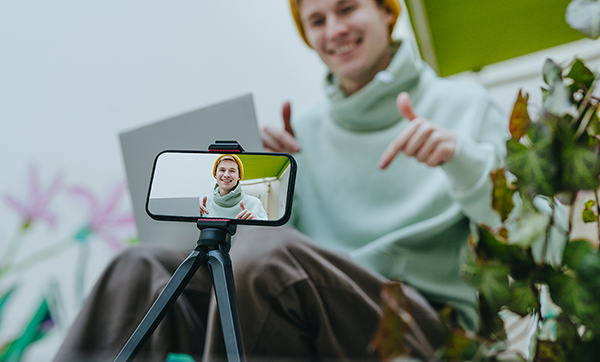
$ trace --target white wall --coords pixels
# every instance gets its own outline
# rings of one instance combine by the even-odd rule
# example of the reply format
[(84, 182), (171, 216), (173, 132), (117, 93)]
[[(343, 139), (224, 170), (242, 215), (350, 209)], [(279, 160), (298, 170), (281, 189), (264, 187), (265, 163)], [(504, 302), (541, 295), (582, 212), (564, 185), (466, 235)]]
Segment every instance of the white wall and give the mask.
[[(287, 1), (180, 1), (132, 0), (126, 1), (24, 0), (3, 2), (0, 6), (0, 163), (3, 171), (0, 180), (0, 193), (23, 194), (28, 166), (35, 163), (41, 170), (42, 182), (47, 185), (58, 172), (64, 172), (66, 185), (84, 185), (100, 195), (106, 195), (115, 183), (125, 178), (117, 136), (120, 132), (249, 92), (253, 93), (260, 125), (280, 123), (280, 105), (287, 99), (292, 100), (292, 112), (305, 107), (323, 95), (321, 84), (325, 69), (314, 54), (301, 42), (289, 13)], [(33, 312), (42, 290), (53, 280), (58, 280), (65, 304), (67, 320), (71, 320), (77, 307), (73, 297), (73, 287), (77, 249), (73, 247), (61, 255), (26, 272), (0, 281), (0, 289), (12, 282), (19, 282), (21, 287), (3, 317), (0, 333), (0, 345), (23, 327), (24, 320)], [(58, 228), (51, 229), (40, 223), (28, 236), (18, 256), (23, 257), (73, 233), (86, 219), (63, 192), (51, 205), (59, 216)], [(539, 75), (533, 75), (507, 82), (488, 82), (494, 95), (508, 112), (520, 85), (537, 86)], [(102, 243), (92, 239), (92, 257), (88, 266), (88, 289), (114, 252)], [(3, 203), (0, 207), (0, 254), (18, 228), (19, 217)], [(56, 349), (62, 335), (58, 333), (40, 343), (26, 356), (28, 361), (48, 361)], [(489, 72), (500, 80), (531, 66), (529, 62), (515, 61), (510, 66)], [(395, 33), (410, 36), (408, 22), (404, 13)], [(600, 48), (597, 42), (582, 45), (582, 49)], [(485, 83), (486, 70), (473, 78)], [(125, 210), (130, 207), (126, 198), (119, 207)], [(560, 56), (571, 57), (572, 50), (565, 50)], [(533, 68), (541, 69), (541, 62)]]

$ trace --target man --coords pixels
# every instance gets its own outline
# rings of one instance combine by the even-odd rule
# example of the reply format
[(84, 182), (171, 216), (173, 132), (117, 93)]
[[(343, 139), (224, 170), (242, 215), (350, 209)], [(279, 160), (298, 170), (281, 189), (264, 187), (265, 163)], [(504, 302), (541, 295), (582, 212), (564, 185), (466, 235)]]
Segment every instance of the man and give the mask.
[(239, 183), (243, 178), (244, 172), (243, 164), (238, 156), (230, 154), (225, 154), (218, 157), (215, 161), (213, 169), (213, 175), (216, 180), (216, 184), (210, 197), (204, 196), (199, 206), (201, 217), (215, 217), (235, 219), (254, 220), (267, 220), (267, 214), (263, 207), (262, 202), (256, 197), (245, 194)]
[[(266, 127), (262, 133), (265, 149), (295, 153), (299, 165), (291, 228), (239, 228), (231, 250), (240, 312), (240, 324), (247, 355), (281, 359), (366, 359), (374, 357), (367, 347), (381, 316), (379, 290), (391, 278), (405, 282), (405, 294), (417, 323), (413, 335), (424, 334), (429, 342), (415, 343), (418, 338), (407, 338), (414, 357), (429, 358), (442, 339), (436, 311), (449, 303), (456, 307), (459, 323), (471, 330), (477, 329), (475, 290), (460, 280), (460, 253), (468, 238), (470, 220), (494, 225), (500, 222), (490, 207), (489, 171), (501, 163), (507, 126), (504, 117), (481, 87), (440, 79), (417, 57), (410, 43), (391, 41), (391, 33), (400, 10), (397, 0), (290, 0), (291, 10), (302, 37), (319, 55), (330, 71), (326, 79), (327, 99), (291, 121), (289, 103), (284, 108), (284, 131)], [(73, 356), (102, 351), (114, 356), (125, 342), (184, 254), (131, 248), (113, 262), (101, 278), (66, 339), (55, 361), (74, 360)], [(205, 269), (200, 271), (147, 344), (146, 351), (203, 354), (207, 359), (225, 351), (214, 301), (209, 303), (210, 282)]]

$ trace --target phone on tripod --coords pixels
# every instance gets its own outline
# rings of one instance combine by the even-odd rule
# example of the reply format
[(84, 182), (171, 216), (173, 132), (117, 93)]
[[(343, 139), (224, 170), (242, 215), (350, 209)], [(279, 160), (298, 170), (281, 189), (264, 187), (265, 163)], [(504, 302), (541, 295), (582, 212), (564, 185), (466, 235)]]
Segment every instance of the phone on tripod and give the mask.
[(296, 172), (296, 162), (291, 155), (280, 153), (246, 153), (236, 141), (218, 141), (206, 151), (163, 151), (155, 159), (146, 202), (146, 211), (151, 218), (158, 220), (196, 223), (200, 233), (196, 248), (180, 265), (146, 315), (114, 361), (119, 362), (129, 362), (133, 360), (201, 265), (207, 263), (211, 274), (223, 332), (228, 362), (245, 362), (245, 357), (240, 329), (233, 273), (229, 251), (231, 247), (231, 237), (236, 231), (237, 224), (275, 226), (284, 225), (290, 218)]

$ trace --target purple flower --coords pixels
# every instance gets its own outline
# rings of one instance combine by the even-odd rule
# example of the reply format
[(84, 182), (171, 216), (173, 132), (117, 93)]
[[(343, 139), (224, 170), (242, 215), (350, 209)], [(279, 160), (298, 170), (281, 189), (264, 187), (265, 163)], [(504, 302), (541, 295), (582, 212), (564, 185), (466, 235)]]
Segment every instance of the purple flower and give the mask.
[(43, 221), (52, 227), (56, 227), (56, 214), (47, 208), (51, 201), (59, 192), (63, 185), (63, 175), (57, 175), (54, 179), (50, 186), (44, 189), (40, 184), (39, 169), (32, 164), (29, 169), (26, 194), (22, 201), (15, 197), (9, 194), (4, 194), (4, 200), (8, 206), (17, 212), (23, 218), (23, 230), (28, 229), (35, 221)]
[(134, 222), (134, 218), (131, 211), (127, 211), (123, 212), (118, 210), (119, 203), (127, 190), (126, 182), (119, 182), (106, 198), (99, 200), (90, 190), (83, 187), (73, 187), (69, 189), (69, 194), (78, 200), (83, 202), (87, 209), (89, 219), (85, 226), (79, 230), (74, 239), (84, 243), (92, 234), (96, 234), (114, 249), (118, 249), (122, 243), (117, 235), (121, 231), (133, 230)]

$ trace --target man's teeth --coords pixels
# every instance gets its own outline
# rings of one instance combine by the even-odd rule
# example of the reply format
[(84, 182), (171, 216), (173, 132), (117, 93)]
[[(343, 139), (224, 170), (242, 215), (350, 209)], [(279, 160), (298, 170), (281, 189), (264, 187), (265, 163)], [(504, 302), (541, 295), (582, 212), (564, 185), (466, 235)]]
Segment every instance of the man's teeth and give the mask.
[(334, 49), (334, 53), (337, 54), (342, 54), (350, 51), (354, 49), (357, 45), (354, 43), (350, 44), (347, 44)]

